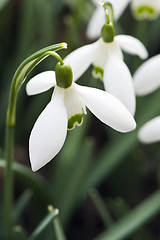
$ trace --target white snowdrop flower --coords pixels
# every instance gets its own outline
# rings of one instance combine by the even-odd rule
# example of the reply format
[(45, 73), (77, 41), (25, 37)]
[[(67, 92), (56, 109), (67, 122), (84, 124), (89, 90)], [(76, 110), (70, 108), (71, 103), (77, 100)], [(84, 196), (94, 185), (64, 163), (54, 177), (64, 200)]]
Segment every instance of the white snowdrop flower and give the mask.
[(147, 144), (154, 143), (158, 141), (160, 141), (160, 116), (157, 116), (146, 123), (141, 127), (138, 133), (138, 139), (143, 143)]
[(86, 107), (99, 119), (104, 123), (116, 130), (122, 132), (126, 132), (134, 130), (136, 126), (135, 120), (123, 104), (116, 98), (112, 95), (104, 91), (98, 89), (77, 85), (72, 79), (72, 71), (69, 65), (65, 63), (62, 66), (59, 62), (56, 66), (55, 72), (49, 71), (38, 74), (29, 81), (26, 87), (27, 94), (32, 95), (44, 92), (52, 87), (55, 87), (51, 100), (39, 116), (32, 129), (29, 141), (29, 152), (32, 169), (35, 172), (49, 162), (52, 158), (56, 156), (62, 147), (66, 138), (67, 132), (67, 128), (71, 129), (75, 127), (75, 125), (82, 125), (83, 114), (86, 114)]
[[(120, 35), (113, 37), (110, 42), (106, 42), (101, 38), (95, 42), (91, 44), (81, 47), (74, 51), (65, 58), (65, 61), (69, 63), (73, 70), (73, 74), (77, 80), (84, 71), (86, 71), (90, 64), (94, 64), (94, 70), (93, 72), (95, 77), (99, 77), (103, 80), (104, 84), (105, 90), (117, 97), (128, 109), (133, 116), (135, 112), (135, 95), (132, 77), (129, 70), (127, 66), (123, 60), (123, 55), (121, 49), (131, 54), (136, 55), (143, 59), (147, 58), (148, 54), (146, 49), (142, 43), (137, 39), (133, 37), (125, 35)], [(77, 72), (77, 68), (79, 69)]]
[[(130, 4), (133, 15), (137, 20), (142, 20), (144, 19), (153, 20), (159, 16), (160, 12), (160, 0), (110, 0), (106, 2), (108, 2), (112, 4), (114, 15), (114, 19), (117, 21), (123, 13), (127, 6)], [(105, 12), (102, 8), (99, 3), (101, 1), (97, 0), (92, 0), (96, 7), (96, 9), (91, 17), (87, 27), (87, 34), (88, 38), (93, 39), (94, 39), (98, 38), (101, 34), (101, 29), (104, 24), (105, 24), (106, 20)]]
[[(94, 39), (98, 38), (101, 34), (101, 29), (104, 24), (105, 24), (106, 20), (106, 18), (104, 10), (100, 5), (99, 2), (101, 1), (97, 0), (92, 0), (95, 5), (96, 5), (96, 9), (91, 18), (87, 27), (87, 35), (90, 39)], [(114, 17), (117, 21), (127, 6), (130, 1), (131, 0), (109, 0), (111, 1), (107, 1), (112, 4), (113, 9), (114, 13)]]
[(136, 95), (140, 96), (149, 94), (150, 93), (154, 91), (158, 88), (160, 87), (160, 54), (156, 55), (157, 56), (152, 57), (143, 63), (136, 71), (133, 77), (134, 81), (134, 84)]
[[(138, 68), (133, 77), (136, 95), (141, 96), (149, 94), (156, 90), (156, 89), (160, 87), (160, 54), (156, 55), (157, 56), (152, 57), (145, 62)], [(160, 141), (160, 116), (158, 116), (149, 121), (141, 127), (138, 133), (138, 137), (140, 141), (147, 144), (152, 143), (159, 141)]]
[(141, 20), (146, 19), (151, 20), (155, 20), (153, 19), (157, 18), (160, 13), (160, 0), (131, 0), (131, 9), (136, 19)]

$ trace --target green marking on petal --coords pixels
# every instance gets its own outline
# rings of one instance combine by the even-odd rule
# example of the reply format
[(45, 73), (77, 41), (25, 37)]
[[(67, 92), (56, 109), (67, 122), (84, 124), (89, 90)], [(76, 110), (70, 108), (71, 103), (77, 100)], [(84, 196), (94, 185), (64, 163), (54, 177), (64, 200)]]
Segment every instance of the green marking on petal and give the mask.
[(150, 6), (142, 5), (144, 6), (141, 6), (136, 9), (134, 9), (135, 18), (136, 17), (139, 19), (155, 19), (158, 15), (158, 13), (155, 8), (154, 8)]
[(68, 130), (70, 130), (74, 129), (76, 125), (79, 126), (82, 124), (83, 120), (83, 114), (77, 114), (73, 116), (69, 119), (68, 120)]
[(103, 80), (103, 75), (104, 71), (101, 67), (97, 66), (94, 66), (92, 73), (92, 74), (94, 78), (99, 78), (97, 79)]

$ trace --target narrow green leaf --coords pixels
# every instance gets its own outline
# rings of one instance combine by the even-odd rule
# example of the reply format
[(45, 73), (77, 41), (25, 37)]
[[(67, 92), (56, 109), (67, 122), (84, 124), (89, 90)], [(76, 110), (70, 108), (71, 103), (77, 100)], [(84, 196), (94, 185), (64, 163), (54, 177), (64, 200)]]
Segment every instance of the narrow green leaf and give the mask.
[[(66, 240), (66, 238), (63, 230), (59, 220), (58, 216), (54, 218), (53, 221), (53, 225), (55, 230), (56, 238), (58, 240)], [(51, 206), (48, 206), (49, 213), (50, 211), (51, 213), (54, 209), (53, 206), (49, 205)]]
[(15, 226), (13, 229), (13, 240), (27, 240), (27, 235), (24, 229), (20, 226)]
[[(52, 201), (51, 191), (51, 187), (47, 181), (41, 176), (37, 173), (33, 173), (30, 169), (24, 166), (17, 163), (13, 163), (13, 167), (12, 165), (14, 171), (21, 180), (21, 182), (26, 184), (28, 186), (26, 187), (32, 188), (32, 189), (36, 195), (37, 194), (45, 203), (48, 203), (50, 201)], [(5, 168), (6, 164), (6, 163), (4, 160), (0, 159), (0, 167)]]
[(101, 197), (96, 189), (91, 189), (89, 192), (89, 196), (90, 196), (99, 214), (105, 226), (108, 227), (111, 225), (112, 225), (113, 221), (111, 216), (104, 201)]
[(126, 215), (106, 231), (96, 238), (94, 239), (97, 240), (120, 240), (125, 238), (132, 234), (132, 233), (143, 225), (148, 221), (155, 215), (160, 211), (160, 190), (159, 190), (153, 194)]
[(26, 207), (31, 199), (32, 195), (33, 195), (33, 191), (29, 189), (27, 189), (22, 195), (18, 201), (15, 207), (14, 206), (13, 219), (14, 223), (18, 223), (17, 222), (21, 216)]
[(45, 229), (52, 220), (57, 216), (59, 212), (58, 209), (52, 209), (54, 210), (50, 211), (48, 215), (44, 218), (33, 232), (29, 238), (28, 240), (33, 240), (37, 239), (37, 238)]

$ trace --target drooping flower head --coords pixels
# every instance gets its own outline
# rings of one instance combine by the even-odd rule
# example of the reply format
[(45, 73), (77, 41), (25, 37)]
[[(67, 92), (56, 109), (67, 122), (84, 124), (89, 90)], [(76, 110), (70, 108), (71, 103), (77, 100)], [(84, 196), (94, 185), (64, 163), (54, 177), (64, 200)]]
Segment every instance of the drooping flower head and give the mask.
[[(105, 1), (112, 4), (114, 13), (114, 20), (117, 21), (121, 16), (125, 10), (129, 3), (130, 3), (132, 13), (136, 20), (142, 20), (146, 19), (149, 20), (153, 20), (157, 18), (159, 16), (160, 12), (160, 0), (108, 0), (110, 1)], [(97, 0), (92, 0), (96, 7), (96, 9), (93, 14), (91, 18), (87, 27), (87, 32), (86, 32), (89, 39), (95, 39), (101, 36), (101, 29), (104, 24), (105, 24), (106, 20), (105, 14), (99, 3), (101, 1)]]
[(29, 81), (26, 87), (27, 94), (32, 95), (41, 93), (53, 87), (55, 87), (50, 101), (46, 107), (42, 112), (35, 123), (30, 135), (29, 144), (29, 150), (31, 165), (34, 172), (49, 162), (54, 157), (55, 157), (62, 147), (64, 143), (67, 133), (67, 129), (72, 129), (77, 125), (81, 125), (83, 120), (83, 114), (86, 114), (86, 107), (99, 119), (104, 123), (116, 130), (122, 132), (127, 132), (133, 130), (136, 126), (134, 119), (130, 113), (120, 101), (110, 94), (104, 91), (88, 87), (80, 86), (73, 81), (73, 75), (70, 66), (66, 63), (57, 63), (55, 71), (49, 71), (38, 74)]
[[(137, 96), (144, 96), (151, 93), (160, 87), (160, 54), (157, 55), (152, 57), (142, 64), (136, 71), (133, 77), (135, 90)], [(138, 137), (140, 141), (146, 144), (153, 143), (159, 141), (160, 141), (160, 116), (157, 116), (146, 123), (141, 127), (138, 133)], [(159, 101), (157, 104), (159, 104), (159, 108), (160, 106)]]
[(160, 0), (132, 0), (131, 3), (131, 9), (133, 14), (137, 20), (145, 20), (143, 19), (153, 20), (157, 18), (160, 13)]
[[(108, 7), (111, 8), (110, 4), (105, 4), (103, 5), (107, 18), (106, 16), (107, 22), (102, 26), (101, 33), (102, 37), (94, 43), (81, 47), (70, 54), (64, 60), (71, 65), (74, 75), (79, 76), (83, 74), (89, 66), (90, 64), (94, 65), (93, 73), (94, 77), (100, 78), (104, 82), (104, 86), (105, 90), (117, 97), (128, 109), (133, 116), (134, 114), (136, 105), (134, 88), (131, 74), (126, 64), (124, 63), (123, 58), (122, 50), (134, 55), (138, 55), (139, 57), (143, 59), (147, 58), (148, 54), (146, 49), (142, 43), (137, 39), (131, 36), (121, 35), (115, 36), (114, 26), (112, 20), (112, 13), (107, 15)], [(77, 72), (77, 68), (79, 69)]]

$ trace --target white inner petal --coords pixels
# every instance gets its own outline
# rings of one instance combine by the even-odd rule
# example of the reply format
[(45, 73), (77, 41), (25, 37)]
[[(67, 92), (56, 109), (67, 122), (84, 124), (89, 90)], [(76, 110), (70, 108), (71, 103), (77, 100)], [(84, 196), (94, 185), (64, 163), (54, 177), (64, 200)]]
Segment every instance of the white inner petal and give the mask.
[(119, 56), (121, 58), (123, 58), (122, 52), (118, 45), (116, 41), (114, 41), (111, 43), (105, 43), (102, 39), (101, 37), (98, 41), (98, 45), (99, 45), (97, 49), (97, 51), (95, 51), (95, 53), (93, 63), (94, 66), (99, 67), (102, 69), (104, 69), (104, 67), (110, 55), (115, 54)]
[(74, 82), (73, 85), (69, 88), (65, 90), (64, 100), (67, 111), (68, 116), (68, 120), (71, 121), (72, 121), (73, 126), (72, 128), (76, 127), (74, 126), (77, 125), (81, 125), (82, 122), (78, 122), (79, 116), (82, 120), (82, 117), (83, 113), (86, 114), (86, 108), (81, 98), (75, 89), (74, 85), (76, 84)]

